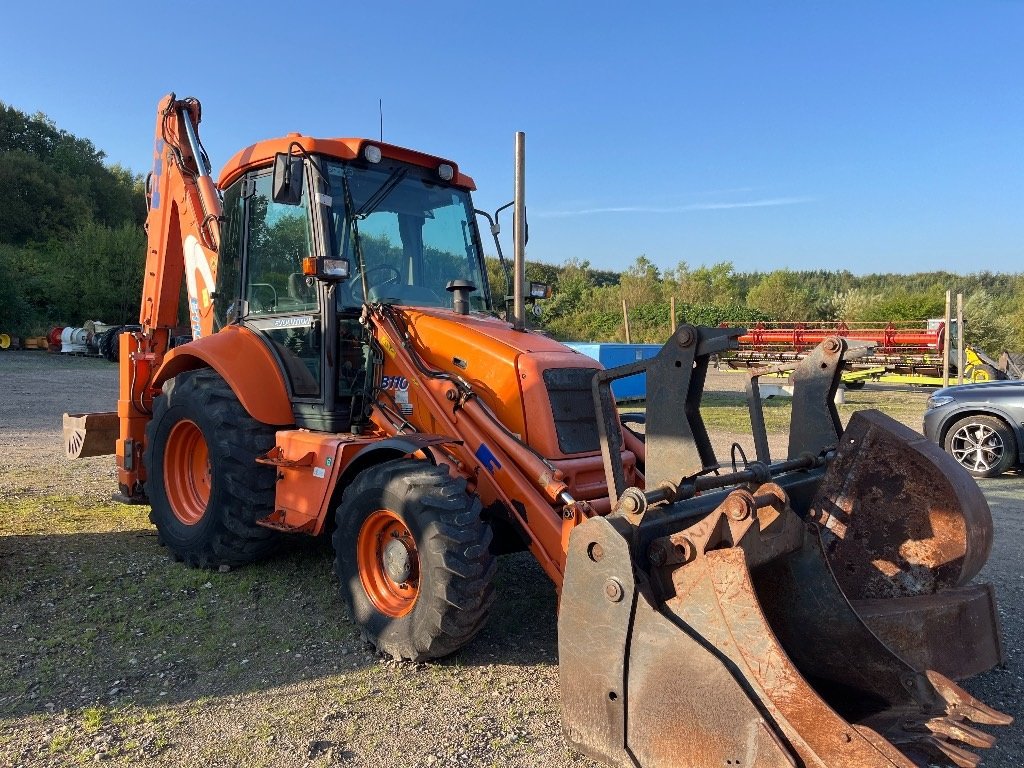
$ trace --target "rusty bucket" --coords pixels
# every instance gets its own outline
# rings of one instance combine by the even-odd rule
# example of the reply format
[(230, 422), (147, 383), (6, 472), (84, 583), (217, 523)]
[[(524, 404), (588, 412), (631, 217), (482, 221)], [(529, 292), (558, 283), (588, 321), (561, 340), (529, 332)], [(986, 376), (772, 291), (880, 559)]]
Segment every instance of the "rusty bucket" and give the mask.
[[(887, 603), (940, 596), (963, 587), (983, 563), (991, 540), (991, 522), (981, 493), (948, 473), (944, 454), (932, 452), (927, 443), (912, 440), (889, 418), (873, 412), (853, 419), (825, 469), (791, 473), (775, 479), (650, 508), (639, 524), (619, 514), (585, 520), (571, 535), (559, 617), (559, 645), (564, 724), (568, 740), (582, 752), (611, 765), (650, 768), (665, 766), (819, 766), (823, 768), (883, 768), (936, 765), (975, 767), (980, 760), (972, 750), (992, 746), (994, 737), (977, 726), (1006, 725), (1013, 720), (970, 696), (944, 675), (916, 659), (862, 619), (844, 589), (863, 599)], [(897, 516), (880, 533), (878, 517)], [(981, 633), (998, 640), (998, 627), (987, 626)], [(961, 527), (943, 535), (944, 525), (958, 519)], [(846, 561), (858, 566), (840, 574)]]

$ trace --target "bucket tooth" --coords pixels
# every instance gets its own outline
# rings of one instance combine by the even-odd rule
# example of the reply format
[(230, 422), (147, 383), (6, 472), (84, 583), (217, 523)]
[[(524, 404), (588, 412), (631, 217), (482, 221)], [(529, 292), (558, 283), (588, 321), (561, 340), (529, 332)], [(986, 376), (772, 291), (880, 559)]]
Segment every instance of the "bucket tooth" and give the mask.
[(947, 704), (947, 712), (952, 716), (957, 716), (979, 724), (998, 725), (1010, 725), (1013, 721), (1013, 717), (992, 708), (977, 699), (937, 672), (928, 669), (924, 674), (937, 692)]
[(938, 717), (927, 721), (925, 724), (928, 730), (937, 735), (952, 739), (976, 748), (991, 748), (995, 742), (995, 738), (989, 734), (960, 722), (944, 717)]

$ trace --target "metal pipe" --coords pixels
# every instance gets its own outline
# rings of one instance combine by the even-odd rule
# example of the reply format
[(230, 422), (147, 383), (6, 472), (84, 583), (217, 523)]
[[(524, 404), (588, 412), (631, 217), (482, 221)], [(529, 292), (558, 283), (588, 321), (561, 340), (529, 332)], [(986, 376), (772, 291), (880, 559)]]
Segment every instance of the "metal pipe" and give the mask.
[(520, 131), (515, 133), (515, 166), (513, 230), (514, 270), (513, 326), (515, 330), (525, 330), (525, 257), (526, 223), (525, 198), (525, 133)]
[(964, 340), (964, 318), (963, 297), (963, 293), (958, 293), (956, 299), (956, 318), (957, 340), (957, 384), (964, 384), (965, 357)]
[(198, 171), (199, 177), (207, 177), (210, 175), (205, 164), (196, 132), (192, 122), (190, 112), (186, 109), (181, 109), (181, 115), (191, 152), (195, 161)]
[[(951, 291), (947, 290), (945, 294), (944, 327), (945, 332), (943, 342), (943, 369), (942, 373), (943, 383), (943, 387), (948, 387), (950, 375), (951, 309)], [(957, 329), (958, 334), (960, 329)]]
[(662, 487), (645, 493), (648, 503), (654, 504), (664, 501), (682, 501), (693, 497), (699, 493), (748, 482), (764, 483), (779, 475), (796, 470), (813, 469), (827, 464), (835, 455), (835, 451), (829, 451), (822, 455), (814, 456), (806, 454), (800, 457), (768, 465), (760, 462), (752, 462), (746, 469), (720, 475), (702, 475), (680, 485), (676, 488)]

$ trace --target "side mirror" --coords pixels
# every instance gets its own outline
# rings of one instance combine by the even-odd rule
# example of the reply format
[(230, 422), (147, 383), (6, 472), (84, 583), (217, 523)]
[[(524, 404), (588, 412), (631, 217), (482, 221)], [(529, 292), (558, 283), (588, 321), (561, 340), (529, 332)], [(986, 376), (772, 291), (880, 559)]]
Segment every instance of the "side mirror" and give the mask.
[(274, 202), (289, 205), (298, 205), (301, 200), (303, 185), (303, 157), (278, 152), (275, 157), (272, 184), (272, 198)]

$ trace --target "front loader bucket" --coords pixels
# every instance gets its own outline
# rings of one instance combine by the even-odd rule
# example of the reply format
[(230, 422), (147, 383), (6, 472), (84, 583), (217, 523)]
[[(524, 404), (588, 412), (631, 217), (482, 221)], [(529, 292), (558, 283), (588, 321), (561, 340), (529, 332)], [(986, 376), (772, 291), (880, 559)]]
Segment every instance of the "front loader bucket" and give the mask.
[(967, 748), (991, 746), (993, 738), (968, 723), (1007, 724), (1012, 719), (983, 705), (937, 673), (915, 669), (886, 647), (858, 617), (836, 582), (822, 548), (819, 525), (800, 520), (782, 486), (767, 482), (753, 491), (733, 490), (711, 513), (696, 519), (677, 510), (650, 510), (641, 525), (663, 529), (676, 515), (687, 524), (645, 545), (646, 557), (636, 554), (637, 528), (620, 515), (587, 520), (572, 532), (560, 607), (559, 646), (564, 725), (568, 740), (582, 752), (610, 764), (623, 767), (818, 766), (833, 768), (942, 765), (973, 766), (979, 761)]
[(959, 680), (987, 670), (1004, 661), (993, 588), (987, 584), (968, 584), (985, 564), (992, 546), (993, 528), (989, 507), (976, 482), (948, 454), (916, 432), (873, 410), (855, 413), (842, 436), (836, 454), (809, 507), (808, 516), (820, 524), (823, 548), (840, 586), (862, 619), (892, 648), (914, 665), (935, 670)]

